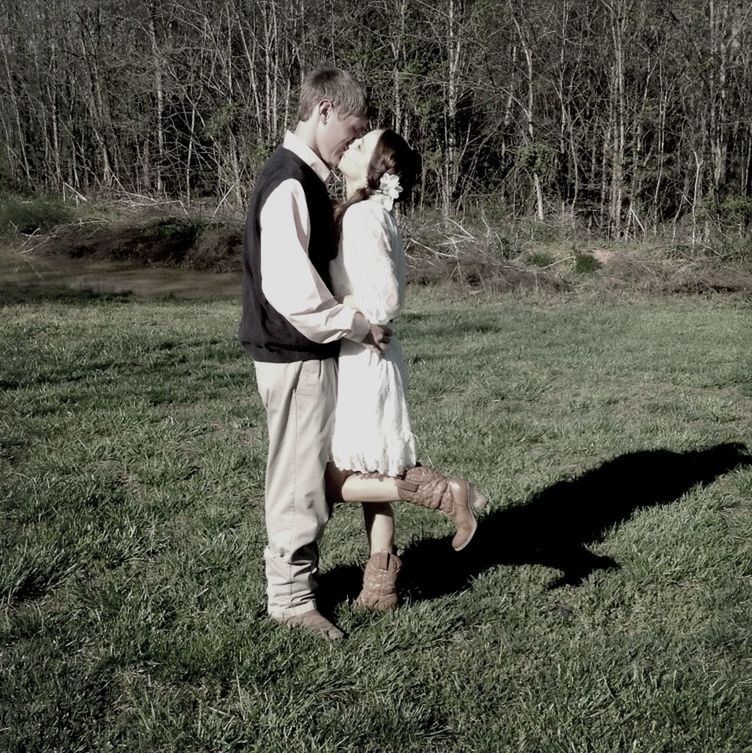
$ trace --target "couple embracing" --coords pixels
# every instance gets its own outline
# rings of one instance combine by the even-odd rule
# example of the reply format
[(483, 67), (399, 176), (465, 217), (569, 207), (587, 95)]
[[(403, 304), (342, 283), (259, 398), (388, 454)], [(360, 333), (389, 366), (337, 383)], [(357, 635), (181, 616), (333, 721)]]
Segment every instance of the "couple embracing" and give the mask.
[[(269, 446), (266, 472), (265, 513), (268, 542), (264, 552), (269, 617), (283, 625), (303, 627), (331, 640), (344, 634), (316, 609), (315, 593), (319, 542), (335, 501), (362, 503), (370, 551), (358, 604), (366, 608), (389, 609), (397, 604), (396, 581), (401, 564), (394, 551), (394, 519), (390, 503), (401, 500), (439, 511), (452, 519), (457, 530), (451, 545), (458, 551), (468, 544), (477, 527), (474, 512), (487, 502), (465, 479), (449, 477), (417, 463), (406, 400), (406, 368), (390, 323), (403, 305), (405, 284), (404, 251), (392, 210), (395, 201), (407, 199), (416, 177), (417, 157), (402, 137), (387, 128), (366, 131), (368, 106), (364, 89), (351, 75), (339, 69), (322, 69), (307, 75), (301, 87), (297, 124), (269, 159), (257, 179), (249, 209), (243, 241), (243, 307), (239, 338), (254, 361), (257, 385), (266, 411)], [(346, 200), (333, 210), (326, 186), (333, 168), (337, 167), (346, 181)]]

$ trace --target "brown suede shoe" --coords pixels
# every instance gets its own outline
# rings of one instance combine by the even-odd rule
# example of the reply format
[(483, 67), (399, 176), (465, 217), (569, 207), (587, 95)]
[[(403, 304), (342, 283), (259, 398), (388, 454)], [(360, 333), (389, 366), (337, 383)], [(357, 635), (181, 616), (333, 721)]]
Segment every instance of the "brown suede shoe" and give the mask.
[(357, 606), (379, 611), (394, 609), (398, 604), (399, 600), (396, 590), (396, 582), (402, 564), (400, 559), (393, 553), (383, 550), (372, 555), (367, 563), (365, 568), (362, 589), (355, 603)]
[(314, 609), (292, 617), (282, 618), (271, 617), (274, 621), (288, 628), (300, 628), (319, 636), (331, 640), (339, 640), (345, 638), (345, 633), (321, 614), (318, 610)]

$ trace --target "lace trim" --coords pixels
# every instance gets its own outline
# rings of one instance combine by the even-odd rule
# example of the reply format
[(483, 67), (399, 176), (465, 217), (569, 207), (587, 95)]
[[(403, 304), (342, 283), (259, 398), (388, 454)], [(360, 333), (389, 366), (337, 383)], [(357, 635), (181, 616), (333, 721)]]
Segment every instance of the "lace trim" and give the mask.
[(397, 477), (416, 465), (416, 456), (413, 446), (397, 456), (368, 457), (363, 454), (350, 455), (343, 455), (336, 452), (332, 452), (332, 461), (339, 469), (358, 473), (371, 474), (379, 474), (372, 477)]

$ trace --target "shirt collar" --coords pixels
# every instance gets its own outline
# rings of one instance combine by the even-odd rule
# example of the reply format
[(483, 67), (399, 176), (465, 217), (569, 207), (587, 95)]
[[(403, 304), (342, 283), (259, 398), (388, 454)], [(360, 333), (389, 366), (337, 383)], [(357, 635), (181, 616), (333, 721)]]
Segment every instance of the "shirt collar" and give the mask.
[(314, 171), (323, 182), (327, 182), (331, 176), (331, 172), (318, 155), (299, 137), (290, 131), (287, 131), (284, 138), (283, 147), (291, 151), (313, 169)]

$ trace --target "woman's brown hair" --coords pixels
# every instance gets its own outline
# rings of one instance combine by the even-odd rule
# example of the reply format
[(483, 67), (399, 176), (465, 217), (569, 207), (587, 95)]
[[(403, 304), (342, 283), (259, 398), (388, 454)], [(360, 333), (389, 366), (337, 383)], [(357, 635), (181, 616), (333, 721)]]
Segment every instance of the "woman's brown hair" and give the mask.
[(409, 200), (417, 175), (419, 163), (418, 155), (398, 133), (386, 128), (377, 142), (367, 170), (366, 185), (356, 190), (350, 198), (335, 209), (335, 223), (338, 239), (341, 232), (342, 219), (346, 211), (350, 206), (366, 199), (378, 190), (381, 178), (387, 172), (398, 176), (402, 190), (399, 196), (400, 202)]

